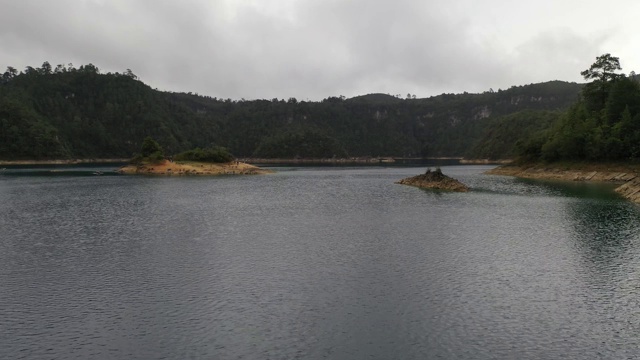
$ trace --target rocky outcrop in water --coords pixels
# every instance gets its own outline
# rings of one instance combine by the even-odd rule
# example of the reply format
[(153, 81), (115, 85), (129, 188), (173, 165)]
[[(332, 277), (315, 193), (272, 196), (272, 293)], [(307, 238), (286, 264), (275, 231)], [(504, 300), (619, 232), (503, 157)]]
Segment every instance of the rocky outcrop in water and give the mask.
[(470, 189), (465, 185), (457, 180), (443, 174), (439, 168), (434, 171), (428, 170), (423, 174), (403, 179), (395, 183), (400, 184), (414, 186), (422, 188), (450, 191), (461, 192), (466, 192)]

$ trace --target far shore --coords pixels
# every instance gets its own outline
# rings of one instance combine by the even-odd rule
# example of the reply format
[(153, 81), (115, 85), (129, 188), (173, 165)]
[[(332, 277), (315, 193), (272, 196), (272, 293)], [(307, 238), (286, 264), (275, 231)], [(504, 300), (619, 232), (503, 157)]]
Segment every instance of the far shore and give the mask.
[(460, 157), (396, 157), (389, 156), (385, 157), (360, 157), (338, 158), (242, 158), (238, 160), (249, 163), (266, 164), (374, 164), (397, 163), (411, 162), (430, 161), (456, 161), (463, 165), (478, 164), (507, 164), (513, 161), (510, 159), (501, 159), (497, 160), (485, 159), (467, 159)]
[(361, 164), (365, 164), (392, 163), (396, 161), (393, 157), (355, 157), (353, 158), (241, 158), (237, 160), (247, 163), (268, 164), (347, 164), (354, 163)]
[[(417, 157), (351, 157), (349, 158), (239, 158), (238, 160), (244, 163), (261, 164), (376, 164), (412, 162), (427, 161), (458, 161), (461, 165), (478, 164), (508, 164), (513, 160), (507, 159), (492, 160), (490, 159), (467, 159), (460, 157), (429, 157), (425, 158)], [(0, 160), (0, 165), (8, 166), (33, 165), (65, 165), (88, 164), (126, 164), (131, 160), (127, 158), (89, 158), (87, 159), (77, 159), (21, 160)]]
[(128, 163), (131, 159), (115, 159), (112, 158), (108, 159), (68, 159), (46, 160), (0, 160), (0, 165), (9, 165), (7, 166), (16, 165), (63, 165), (86, 164), (115, 164)]
[(462, 158), (464, 159), (460, 159), (460, 164), (469, 165), (491, 165), (493, 164), (504, 165), (510, 164), (514, 161), (511, 159), (466, 159)]
[(550, 180), (573, 181), (606, 182), (620, 184), (615, 190), (625, 198), (634, 202), (640, 203), (640, 164), (625, 164), (619, 163), (615, 164), (597, 163), (564, 163), (552, 164), (534, 163), (536, 164), (507, 165), (499, 166), (484, 173), (491, 175), (501, 175), (535, 179)]

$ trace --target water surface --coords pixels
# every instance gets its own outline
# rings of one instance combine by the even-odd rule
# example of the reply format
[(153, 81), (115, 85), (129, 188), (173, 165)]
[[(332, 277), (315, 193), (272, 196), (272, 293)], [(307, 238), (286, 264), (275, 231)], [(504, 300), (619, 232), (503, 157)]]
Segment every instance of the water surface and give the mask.
[(36, 171), (10, 170), (0, 175), (0, 340), (0, 358), (21, 359), (211, 359), (527, 359), (558, 358), (573, 359), (632, 358), (640, 353), (640, 209), (616, 196), (607, 185), (544, 182), (481, 174), (488, 166), (444, 166), (443, 171), (472, 187), (471, 193), (433, 192), (392, 183), (424, 171), (421, 167), (283, 167), (274, 175), (241, 177), (182, 177), (88, 176), (95, 168), (54, 176)]

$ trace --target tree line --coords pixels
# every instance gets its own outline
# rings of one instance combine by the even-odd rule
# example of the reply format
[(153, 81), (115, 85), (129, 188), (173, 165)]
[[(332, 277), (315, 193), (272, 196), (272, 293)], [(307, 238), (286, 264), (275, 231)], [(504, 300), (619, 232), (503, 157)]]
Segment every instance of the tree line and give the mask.
[[(40, 67), (28, 67), (20, 72), (9, 66), (0, 83), (0, 159), (128, 158), (139, 151), (144, 139), (149, 136), (156, 140), (167, 154), (177, 154), (191, 149), (226, 148), (237, 157), (338, 157), (391, 156), (412, 157), (435, 156), (473, 156), (477, 154), (495, 156), (513, 149), (514, 143), (488, 148), (482, 145), (493, 138), (487, 134), (501, 123), (506, 124), (515, 119), (528, 124), (528, 120), (545, 122), (550, 115), (534, 116), (530, 112), (544, 111), (552, 113), (564, 110), (577, 99), (583, 85), (558, 81), (513, 87), (509, 89), (479, 94), (444, 94), (422, 99), (411, 96), (404, 99), (385, 94), (370, 94), (347, 99), (343, 96), (329, 97), (320, 101), (299, 101), (294, 98), (285, 99), (231, 100), (193, 94), (156, 91), (140, 81), (131, 70), (120, 73), (102, 73), (92, 63), (75, 68), (72, 64), (51, 67), (47, 61)], [(520, 138), (538, 130), (543, 124), (517, 127)]]

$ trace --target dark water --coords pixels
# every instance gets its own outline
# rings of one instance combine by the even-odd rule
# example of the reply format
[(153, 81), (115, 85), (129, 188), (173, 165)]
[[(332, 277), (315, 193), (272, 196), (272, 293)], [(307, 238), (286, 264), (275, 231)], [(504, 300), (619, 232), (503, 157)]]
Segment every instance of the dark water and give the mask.
[(640, 356), (640, 208), (615, 196), (609, 186), (526, 181), (480, 174), (487, 166), (451, 166), (442, 170), (470, 185), (474, 191), (466, 194), (439, 193), (393, 184), (398, 179), (424, 172), (423, 168), (380, 167), (334, 168), (282, 168), (274, 176), (191, 178), (84, 176), (72, 172), (63, 176), (13, 170), (0, 175), (0, 359), (627, 359)]

